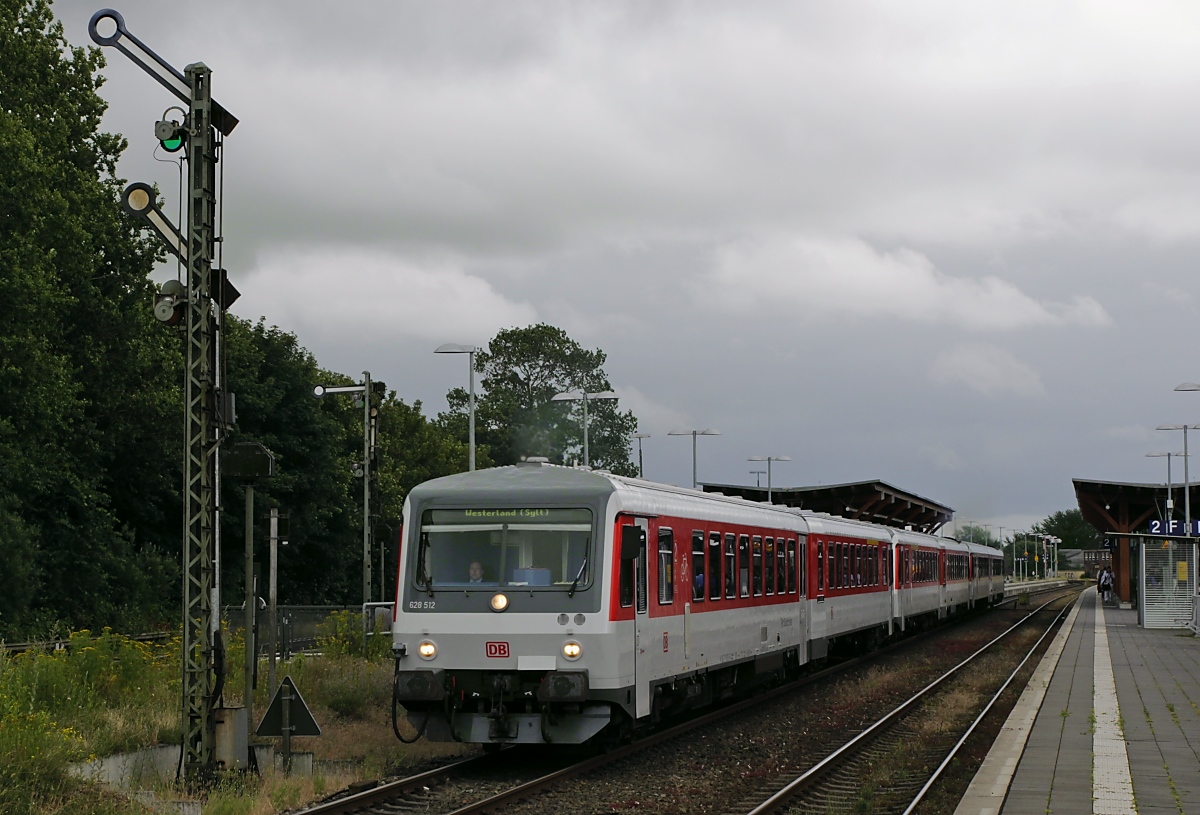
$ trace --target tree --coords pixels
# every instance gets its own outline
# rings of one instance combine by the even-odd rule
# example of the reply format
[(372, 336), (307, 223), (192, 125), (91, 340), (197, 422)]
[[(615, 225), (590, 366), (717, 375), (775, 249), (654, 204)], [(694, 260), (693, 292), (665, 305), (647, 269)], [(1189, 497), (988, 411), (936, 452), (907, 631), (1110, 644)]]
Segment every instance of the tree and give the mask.
[[(582, 461), (582, 405), (577, 402), (551, 402), (555, 394), (571, 391), (603, 392), (612, 388), (603, 368), (607, 356), (600, 350), (589, 351), (570, 338), (565, 331), (543, 323), (523, 328), (501, 330), (490, 342), (487, 349), (476, 354), (475, 364), (484, 394), (477, 399), (477, 440), (497, 465), (513, 464), (527, 456), (544, 456), (556, 462)], [(588, 409), (589, 454), (592, 466), (627, 475), (637, 475), (637, 468), (630, 460), (631, 435), (637, 430), (637, 421), (631, 411), (621, 412), (616, 399), (589, 401)], [(442, 420), (449, 426), (465, 429), (464, 417), (468, 409), (468, 394), (459, 387), (448, 392), (450, 411)]]
[[(276, 507), (289, 515), (289, 546), (279, 565), (279, 596), (284, 603), (357, 603), (361, 601), (362, 551), (362, 481), (353, 476), (353, 463), (362, 459), (363, 412), (349, 396), (330, 396), (318, 401), (311, 396), (313, 384), (352, 385), (350, 377), (321, 369), (312, 354), (300, 345), (295, 335), (260, 320), (255, 324), (230, 316), (224, 328), (230, 387), (237, 395), (238, 422), (226, 445), (251, 440), (265, 445), (275, 456), (277, 474), (256, 484), (256, 540), (265, 547), (270, 507)], [(465, 469), (467, 446), (453, 437), (443, 425), (422, 415), (420, 401), (408, 406), (392, 393), (372, 396), (379, 408), (372, 500), (373, 531), (378, 545), (389, 545), (399, 527), (404, 497), (415, 484)], [(224, 540), (234, 542), (232, 552), (244, 538), (244, 486), (227, 477), (223, 482)], [(238, 557), (226, 557), (226, 602), (233, 603), (245, 569)], [(265, 548), (257, 556), (264, 561)]]
[(1000, 543), (992, 534), (990, 530), (986, 527), (981, 525), (965, 524), (957, 529), (957, 536), (958, 540), (972, 542), (999, 548)]
[(1050, 535), (1061, 539), (1059, 549), (1094, 549), (1099, 547), (1100, 535), (1097, 530), (1084, 520), (1080, 509), (1074, 509), (1055, 512), (1031, 527), (1032, 533)]
[(37, 565), (24, 572), (31, 583), (5, 603), (0, 633), (27, 630), (39, 620), (60, 619), (75, 625), (136, 627), (173, 603), (179, 583), (165, 542), (178, 539), (178, 524), (166, 510), (180, 484), (178, 377), (178, 343), (152, 319), (148, 305), (153, 290), (146, 277), (155, 259), (155, 250), (119, 208), (115, 164), (126, 143), (121, 137), (97, 131), (106, 105), (98, 95), (100, 52), (69, 47), (45, 0), (0, 0), (0, 304), (0, 492), (7, 500), (0, 517), (9, 560)]

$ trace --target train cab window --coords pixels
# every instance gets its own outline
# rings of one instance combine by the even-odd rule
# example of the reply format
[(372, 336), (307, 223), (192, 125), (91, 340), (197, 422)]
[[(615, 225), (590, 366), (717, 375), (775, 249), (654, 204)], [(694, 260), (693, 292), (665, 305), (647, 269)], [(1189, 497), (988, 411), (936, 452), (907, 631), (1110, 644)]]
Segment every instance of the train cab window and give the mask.
[(817, 542), (816, 565), (816, 587), (819, 594), (825, 591), (825, 541)]
[(591, 585), (595, 556), (591, 552), (593, 512), (586, 508), (487, 507), (425, 510), (421, 515), (420, 542), (412, 554), (414, 584), (421, 589), (448, 588), (469, 590), (474, 582), (496, 587), (518, 586), (540, 591), (576, 592), (585, 590)]
[(745, 535), (738, 535), (739, 592), (741, 597), (748, 597), (750, 594), (750, 543), (749, 536)]
[(724, 540), (725, 544), (725, 595), (727, 599), (736, 597), (737, 591), (737, 575), (735, 534), (727, 533)]
[(752, 574), (753, 596), (761, 596), (763, 593), (763, 541), (762, 537), (757, 535), (752, 537)]
[(705, 598), (705, 544), (703, 531), (692, 531), (692, 551), (691, 555), (692, 575), (692, 601), (701, 603)]
[(671, 604), (674, 600), (674, 545), (673, 530), (669, 528), (659, 528), (658, 533), (658, 602), (663, 605)]
[(709, 590), (709, 598), (715, 601), (720, 599), (722, 586), (721, 575), (721, 534), (717, 532), (711, 532), (709, 538), (709, 576), (708, 580)]

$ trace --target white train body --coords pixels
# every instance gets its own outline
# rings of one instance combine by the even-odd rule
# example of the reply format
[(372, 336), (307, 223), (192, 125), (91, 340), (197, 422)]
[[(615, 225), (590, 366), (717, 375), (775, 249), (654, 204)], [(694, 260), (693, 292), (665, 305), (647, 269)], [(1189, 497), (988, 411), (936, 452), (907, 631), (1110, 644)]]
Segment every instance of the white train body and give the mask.
[(524, 464), (437, 479), (415, 488), (406, 501), (393, 636), (397, 665), (396, 696), (413, 724), (431, 739), (485, 743), (580, 743), (604, 731), (617, 735), (679, 710), (702, 706), (756, 682), (780, 677), (825, 656), (831, 644), (872, 645), (893, 633), (1002, 596), (1003, 580), (998, 551), (922, 534), (573, 468)]

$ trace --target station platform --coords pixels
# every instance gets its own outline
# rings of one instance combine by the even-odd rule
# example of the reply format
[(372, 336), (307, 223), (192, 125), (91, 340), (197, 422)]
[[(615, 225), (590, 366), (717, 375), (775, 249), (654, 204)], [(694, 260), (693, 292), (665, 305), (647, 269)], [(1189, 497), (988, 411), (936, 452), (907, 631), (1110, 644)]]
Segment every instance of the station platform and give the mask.
[(956, 810), (954, 815), (1031, 815), (1042, 812), (1057, 815), (1158, 815), (1162, 813), (1200, 815), (1200, 640), (1189, 631), (1139, 629), (1136, 612), (1102, 605), (1094, 586), (1084, 591), (1047, 651)]

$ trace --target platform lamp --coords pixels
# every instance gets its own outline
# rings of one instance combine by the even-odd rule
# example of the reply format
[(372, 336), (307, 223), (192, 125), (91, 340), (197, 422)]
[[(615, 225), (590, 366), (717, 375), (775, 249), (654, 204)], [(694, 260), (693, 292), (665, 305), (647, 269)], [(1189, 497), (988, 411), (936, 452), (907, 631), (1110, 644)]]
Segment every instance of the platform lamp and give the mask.
[[(1188, 469), (1188, 429), (1200, 429), (1200, 425), (1177, 424), (1159, 425), (1156, 430), (1182, 430), (1184, 442), (1183, 450), (1184, 454), (1184, 474), (1185, 488), (1184, 492), (1185, 506), (1185, 535), (1191, 537), (1190, 490), (1190, 481)], [(1200, 384), (1192, 383), (1183, 383), (1175, 388), (1176, 391), (1200, 390)]]
[(551, 397), (550, 401), (583, 401), (583, 450), (585, 467), (590, 467), (588, 435), (588, 411), (587, 406), (588, 402), (601, 399), (617, 399), (619, 395), (611, 391), (596, 392), (576, 391), (559, 393)]
[(443, 354), (468, 354), (469, 364), (469, 472), (474, 472), (476, 468), (475, 417), (474, 362), (474, 355), (478, 350), (476, 346), (447, 343), (435, 348), (434, 353)]
[(1183, 452), (1155, 452), (1151, 453), (1147, 453), (1146, 457), (1167, 457), (1167, 485), (1166, 516), (1164, 519), (1167, 525), (1168, 534), (1170, 534), (1170, 527), (1172, 519), (1173, 509), (1173, 499), (1172, 497), (1173, 489), (1171, 465), (1171, 457), (1184, 457)]
[(639, 478), (644, 478), (644, 474), (642, 450), (642, 440), (646, 438), (650, 438), (652, 434), (642, 433), (634, 433), (632, 437), (638, 440)]
[(772, 503), (772, 462), (777, 461), (791, 461), (790, 456), (756, 456), (748, 458), (748, 461), (755, 462), (765, 461), (767, 465), (767, 479), (768, 503)]
[(693, 440), (692, 451), (693, 489), (697, 489), (697, 471), (696, 464), (697, 460), (696, 449), (696, 438), (701, 435), (710, 436), (721, 435), (720, 432), (712, 428), (706, 428), (702, 430), (689, 429), (691, 430), (677, 430), (669, 431), (667, 435), (678, 436), (691, 436)]

